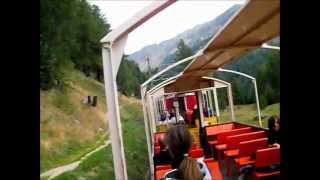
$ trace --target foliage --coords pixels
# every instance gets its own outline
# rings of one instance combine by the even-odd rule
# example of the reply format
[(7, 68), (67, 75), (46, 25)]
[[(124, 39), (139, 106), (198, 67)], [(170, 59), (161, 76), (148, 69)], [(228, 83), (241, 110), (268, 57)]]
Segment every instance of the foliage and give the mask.
[(180, 40), (177, 46), (177, 49), (174, 56), (175, 61), (177, 62), (188, 57), (193, 55), (193, 51), (192, 50), (189, 46), (185, 44), (183, 39), (180, 39)]
[(118, 73), (117, 78), (118, 90), (125, 95), (130, 96), (135, 96), (139, 97), (140, 95), (140, 84), (141, 84), (147, 79), (146, 74), (142, 73), (139, 68), (137, 64), (133, 61), (129, 61), (127, 55), (124, 55), (121, 62)]
[(40, 5), (40, 87), (43, 89), (49, 89), (61, 85), (63, 86), (67, 72), (74, 67), (89, 75), (94, 72), (97, 79), (101, 81), (102, 68), (100, 47), (99, 40), (105, 34), (109, 31), (109, 25), (101, 14), (97, 6), (90, 6), (85, 0), (61, 0), (57, 1), (41, 0)]
[[(237, 58), (238, 59), (222, 68), (234, 70), (248, 74), (256, 78), (257, 84), (260, 103), (261, 109), (268, 105), (280, 102), (280, 57), (279, 52), (273, 50), (259, 49), (255, 49), (257, 50), (250, 51)], [(214, 72), (212, 75), (216, 77), (227, 81), (231, 83), (232, 85), (234, 100), (234, 104), (248, 104), (255, 103), (255, 98), (254, 89), (252, 81), (246, 78), (234, 74), (222, 72)], [(223, 97), (222, 101), (227, 101), (227, 99)], [(220, 102), (223, 104), (225, 102)]]
[[(144, 128), (144, 124), (142, 120), (143, 116), (141, 110), (141, 105), (136, 99), (132, 98), (131, 104), (129, 99), (125, 99), (126, 103), (120, 103), (125, 108), (121, 108), (120, 111), (123, 122), (122, 121), (123, 137), (123, 141), (125, 149), (125, 157), (127, 165), (127, 171), (129, 179), (138, 179), (136, 180), (144, 179), (147, 171), (148, 163), (146, 140)], [(71, 180), (82, 179), (114, 179), (114, 175), (111, 145), (110, 145), (96, 152), (80, 163), (80, 165), (73, 171), (67, 172), (53, 179), (62, 180), (66, 179)], [(121, 96), (120, 99), (126, 97)], [(132, 111), (137, 113), (131, 113)]]

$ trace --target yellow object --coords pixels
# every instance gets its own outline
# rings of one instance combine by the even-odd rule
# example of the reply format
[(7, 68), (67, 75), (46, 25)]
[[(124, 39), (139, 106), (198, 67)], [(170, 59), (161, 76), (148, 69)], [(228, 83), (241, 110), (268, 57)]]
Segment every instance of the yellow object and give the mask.
[(217, 117), (213, 116), (214, 117), (205, 117), (204, 120), (205, 126), (212, 125), (214, 125), (218, 123), (218, 121)]
[(167, 125), (165, 124), (161, 124), (163, 125), (158, 125), (157, 127), (157, 131), (160, 132), (166, 132), (167, 128)]

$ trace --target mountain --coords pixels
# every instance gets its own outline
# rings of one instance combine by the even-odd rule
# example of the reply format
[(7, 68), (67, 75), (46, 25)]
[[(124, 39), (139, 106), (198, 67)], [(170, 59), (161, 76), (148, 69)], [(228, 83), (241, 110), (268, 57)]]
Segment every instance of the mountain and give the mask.
[(160, 69), (164, 66), (173, 61), (173, 55), (176, 50), (177, 45), (180, 39), (183, 39), (186, 44), (191, 47), (194, 53), (195, 53), (206, 44), (211, 37), (229, 20), (232, 15), (233, 15), (240, 9), (241, 5), (238, 4), (233, 6), (220, 15), (214, 19), (210, 21), (196, 26), (179, 34), (175, 37), (171, 39), (162, 42), (158, 44), (154, 44), (143, 47), (142, 49), (129, 55), (128, 59), (135, 61), (139, 66), (142, 71), (148, 70), (147, 69), (146, 57), (149, 57), (150, 63), (151, 68), (155, 68), (160, 66)]

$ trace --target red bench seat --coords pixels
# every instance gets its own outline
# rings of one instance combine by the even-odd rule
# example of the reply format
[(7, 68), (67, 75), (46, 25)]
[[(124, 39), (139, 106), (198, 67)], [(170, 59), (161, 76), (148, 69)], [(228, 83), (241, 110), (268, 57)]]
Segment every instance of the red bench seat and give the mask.
[(261, 179), (267, 177), (276, 177), (280, 179), (280, 171), (278, 170), (271, 171), (269, 172), (260, 171), (257, 169), (272, 165), (276, 164), (280, 164), (280, 148), (278, 147), (273, 147), (275, 148), (271, 148), (261, 149), (256, 152), (256, 154), (255, 169), (253, 173), (253, 176), (255, 180)]

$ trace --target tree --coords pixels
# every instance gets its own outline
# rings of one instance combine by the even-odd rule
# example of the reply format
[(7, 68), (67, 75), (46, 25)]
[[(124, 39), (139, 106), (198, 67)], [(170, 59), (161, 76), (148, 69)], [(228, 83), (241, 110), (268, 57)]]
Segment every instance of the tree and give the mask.
[(93, 73), (98, 80), (102, 81), (102, 67), (101, 50), (99, 41), (109, 30), (110, 26), (100, 12), (97, 6), (92, 6), (87, 3), (87, 1), (71, 0), (61, 0), (57, 1), (45, 0), (41, 0), (40, 3), (40, 87), (43, 89), (49, 89), (59, 85), (63, 85), (69, 69), (74, 67), (83, 72), (89, 76)]
[(177, 46), (177, 51), (176, 51), (174, 56), (175, 62), (177, 62), (188, 57), (193, 55), (193, 52), (191, 48), (185, 44), (183, 39), (180, 39), (180, 40)]
[(117, 78), (118, 90), (124, 94), (128, 96), (132, 96), (131, 95), (139, 97), (140, 95), (140, 84), (142, 84), (146, 79), (146, 78), (145, 74), (140, 71), (138, 64), (137, 64), (133, 61), (129, 61), (127, 55), (124, 55), (121, 62), (117, 76)]
[(267, 105), (275, 103), (280, 102), (280, 65), (279, 52), (275, 52), (273, 51), (268, 54), (266, 63), (258, 69), (257, 78), (257, 82), (259, 90), (260, 97), (260, 99), (263, 95), (266, 100), (264, 101), (268, 104)]

